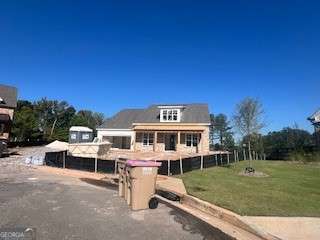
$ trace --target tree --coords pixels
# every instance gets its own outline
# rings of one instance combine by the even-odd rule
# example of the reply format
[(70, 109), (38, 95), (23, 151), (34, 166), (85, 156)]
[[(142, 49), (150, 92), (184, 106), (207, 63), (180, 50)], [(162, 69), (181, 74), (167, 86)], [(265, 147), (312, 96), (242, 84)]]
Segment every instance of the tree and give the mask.
[(95, 130), (97, 126), (101, 125), (105, 119), (104, 115), (102, 113), (94, 112), (93, 112), (89, 110), (82, 110), (78, 111), (71, 121), (71, 125), (78, 126), (86, 126), (90, 128)]
[(252, 164), (251, 162), (252, 158), (251, 151), (251, 139), (254, 134), (258, 134), (265, 125), (263, 118), (264, 114), (263, 106), (259, 100), (252, 98), (248, 97), (243, 99), (240, 103), (236, 105), (236, 109), (233, 117), (233, 121), (235, 126), (239, 132), (243, 137), (247, 137), (247, 141), (249, 154), (250, 168)]
[(282, 158), (281, 153), (282, 151), (288, 152), (303, 152), (305, 147), (310, 147), (313, 145), (313, 141), (312, 136), (309, 132), (302, 129), (287, 127), (280, 131), (276, 131), (270, 132), (265, 136), (263, 138), (263, 142), (266, 152), (271, 158), (275, 158), (277, 159)]
[(26, 104), (25, 103), (27, 102), (18, 102), (18, 106), (14, 116), (13, 125), (11, 132), (12, 132), (12, 136), (15, 140), (16, 141), (25, 141), (39, 138), (41, 135), (38, 128), (37, 120), (36, 116), (32, 107), (32, 105)]
[(226, 115), (222, 114), (219, 114), (215, 116), (212, 115), (212, 120), (211, 118), (212, 124), (212, 137), (211, 135), (213, 142), (215, 139), (219, 140), (219, 145), (222, 150), (233, 148), (234, 144), (233, 134), (231, 131), (232, 127), (231, 127)]

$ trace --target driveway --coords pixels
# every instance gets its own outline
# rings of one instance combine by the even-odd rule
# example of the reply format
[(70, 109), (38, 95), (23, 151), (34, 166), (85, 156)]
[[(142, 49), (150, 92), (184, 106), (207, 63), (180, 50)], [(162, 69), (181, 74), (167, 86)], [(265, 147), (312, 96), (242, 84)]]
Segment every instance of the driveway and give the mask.
[(88, 239), (92, 240), (99, 239), (167, 239), (232, 239), (219, 230), (212, 227), (191, 216), (162, 204), (156, 210), (131, 211), (123, 200), (117, 196), (117, 192), (112, 185), (102, 185), (88, 179), (83, 179), (47, 173), (25, 166), (15, 159), (11, 158), (1, 158), (0, 163), (0, 228), (23, 227), (32, 227), (36, 229), (36, 239)]

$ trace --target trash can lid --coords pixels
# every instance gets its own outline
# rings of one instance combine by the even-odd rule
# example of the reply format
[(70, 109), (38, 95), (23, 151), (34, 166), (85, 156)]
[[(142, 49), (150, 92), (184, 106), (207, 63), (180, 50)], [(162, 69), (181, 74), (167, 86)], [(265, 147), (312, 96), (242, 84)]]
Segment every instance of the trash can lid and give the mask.
[(135, 167), (157, 167), (161, 166), (161, 163), (159, 162), (157, 162), (149, 160), (127, 160), (126, 163), (128, 166)]

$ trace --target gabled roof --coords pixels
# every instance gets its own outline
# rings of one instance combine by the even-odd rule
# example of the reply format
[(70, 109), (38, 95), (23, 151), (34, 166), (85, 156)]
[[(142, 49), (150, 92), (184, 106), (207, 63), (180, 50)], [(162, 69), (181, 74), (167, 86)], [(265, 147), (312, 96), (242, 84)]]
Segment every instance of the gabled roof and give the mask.
[(101, 125), (97, 128), (117, 129), (129, 129), (132, 127), (132, 123), (135, 122), (138, 117), (138, 115), (142, 113), (145, 110), (141, 109), (124, 109), (112, 117), (108, 119)]
[(208, 106), (207, 104), (156, 104), (152, 105), (145, 109), (126, 109), (119, 112), (113, 117), (107, 120), (100, 126), (97, 128), (120, 129), (130, 129), (133, 123), (160, 123), (160, 110), (159, 106), (181, 106), (182, 108), (181, 119), (180, 123), (197, 123), (210, 124), (210, 120)]
[(0, 84), (0, 109), (1, 107), (10, 108), (16, 108), (17, 104), (17, 90), (15, 87), (3, 85)]

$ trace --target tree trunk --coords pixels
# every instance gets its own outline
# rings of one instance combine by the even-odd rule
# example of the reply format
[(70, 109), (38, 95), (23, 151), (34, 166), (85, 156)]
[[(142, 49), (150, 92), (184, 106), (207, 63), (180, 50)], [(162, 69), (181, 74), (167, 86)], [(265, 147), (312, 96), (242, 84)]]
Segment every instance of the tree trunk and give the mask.
[(50, 136), (51, 137), (54, 131), (55, 126), (57, 121), (57, 118), (55, 118), (55, 119), (52, 126)]
[(248, 144), (249, 158), (249, 166), (252, 167), (252, 160), (251, 147), (251, 143), (249, 139)]

